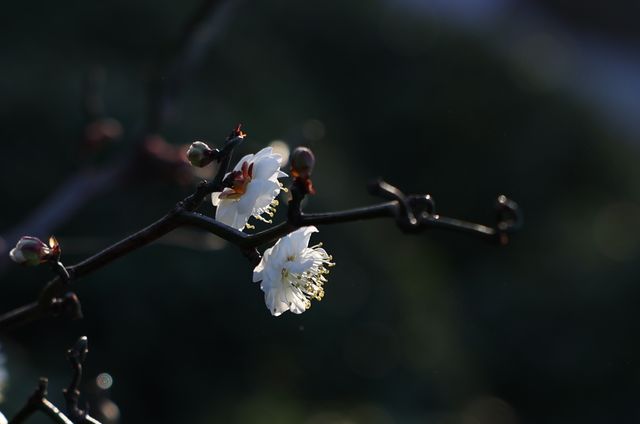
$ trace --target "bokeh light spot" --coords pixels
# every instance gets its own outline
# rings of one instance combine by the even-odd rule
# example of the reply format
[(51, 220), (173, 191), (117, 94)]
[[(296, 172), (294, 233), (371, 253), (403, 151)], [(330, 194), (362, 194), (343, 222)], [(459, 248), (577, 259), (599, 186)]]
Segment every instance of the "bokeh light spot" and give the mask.
[(105, 390), (109, 389), (112, 385), (113, 383), (113, 379), (111, 375), (107, 373), (100, 373), (96, 378), (96, 383), (99, 388)]
[(288, 163), (290, 151), (290, 147), (285, 141), (281, 140), (273, 140), (269, 145), (273, 150), (273, 152), (282, 156), (281, 167), (285, 166)]
[(100, 403), (99, 409), (104, 418), (110, 422), (117, 422), (120, 416), (120, 411), (118, 406), (113, 402), (107, 399)]

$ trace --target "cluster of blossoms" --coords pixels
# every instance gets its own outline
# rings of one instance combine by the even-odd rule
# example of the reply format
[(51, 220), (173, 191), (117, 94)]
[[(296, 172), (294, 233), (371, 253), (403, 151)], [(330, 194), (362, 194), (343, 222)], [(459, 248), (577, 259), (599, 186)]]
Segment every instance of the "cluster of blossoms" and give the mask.
[[(334, 263), (321, 244), (309, 247), (309, 241), (312, 234), (318, 231), (316, 227), (309, 226), (299, 228), (278, 240), (272, 247), (267, 249), (253, 272), (253, 281), (258, 282), (265, 295), (266, 306), (275, 317), (288, 310), (298, 315), (311, 307), (311, 300), (321, 300), (324, 295), (324, 286), (329, 269)], [(216, 208), (214, 219), (239, 231), (256, 228), (248, 222), (251, 217), (270, 224), (278, 205), (277, 198), (281, 191), (288, 191), (278, 179), (289, 176), (280, 169), (283, 158), (269, 146), (254, 154), (245, 155), (222, 180), (222, 190), (211, 194), (212, 203)], [(9, 254), (16, 263), (31, 266), (47, 262), (56, 263), (60, 255), (60, 248), (55, 238), (51, 238), (48, 245), (35, 237), (23, 237)], [(310, 177), (315, 161), (313, 154), (308, 148), (298, 147), (291, 154), (291, 176), (308, 193), (315, 193)], [(193, 166), (202, 167), (212, 162), (218, 153), (202, 142), (194, 142), (189, 149), (186, 157)], [(245, 137), (238, 127), (234, 134), (238, 137)]]
[[(329, 273), (328, 268), (334, 265), (332, 258), (320, 245), (308, 247), (311, 234), (318, 231), (316, 227), (301, 227), (278, 240), (273, 247), (267, 249), (253, 272), (253, 282), (260, 282), (260, 286), (265, 295), (266, 306), (275, 317), (288, 310), (298, 315), (310, 308), (312, 299), (321, 300), (324, 295), (324, 284), (327, 280), (325, 275)], [(248, 222), (251, 217), (270, 224), (271, 221), (263, 216), (273, 217), (278, 202), (277, 197), (281, 191), (287, 191), (277, 179), (289, 176), (280, 170), (282, 156), (273, 152), (271, 147), (266, 147), (257, 153), (244, 156), (225, 177), (223, 191), (212, 193), (212, 202), (216, 209), (215, 219), (238, 230), (255, 228)], [(310, 193), (314, 191), (309, 178), (313, 164), (313, 154), (307, 148), (297, 148), (291, 156), (291, 172), (294, 177), (303, 179)]]

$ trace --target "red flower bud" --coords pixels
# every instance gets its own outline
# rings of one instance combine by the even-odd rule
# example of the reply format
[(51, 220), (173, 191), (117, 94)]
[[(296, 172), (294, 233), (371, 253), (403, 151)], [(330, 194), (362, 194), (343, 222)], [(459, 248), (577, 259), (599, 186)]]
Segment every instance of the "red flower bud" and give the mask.
[(293, 150), (290, 157), (291, 169), (291, 173), (294, 178), (308, 179), (311, 175), (315, 164), (315, 157), (312, 151), (306, 147), (298, 147)]

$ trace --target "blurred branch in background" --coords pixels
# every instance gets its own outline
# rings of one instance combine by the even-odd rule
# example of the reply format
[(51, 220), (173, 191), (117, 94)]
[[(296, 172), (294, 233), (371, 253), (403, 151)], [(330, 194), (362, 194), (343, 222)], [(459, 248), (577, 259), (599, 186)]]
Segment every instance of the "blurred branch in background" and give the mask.
[[(150, 173), (162, 177), (179, 178), (188, 172), (179, 148), (168, 144), (158, 134), (175, 113), (178, 95), (189, 77), (200, 65), (207, 52), (232, 18), (232, 11), (239, 0), (206, 0), (187, 24), (172, 60), (160, 71), (151, 85), (146, 128), (142, 133), (134, 137), (129, 150), (126, 155), (98, 169), (88, 164), (60, 184), (58, 189), (20, 223), (0, 234), (0, 273), (9, 263), (8, 251), (23, 234), (33, 234), (45, 237), (67, 221), (92, 199), (126, 182), (141, 179), (144, 174), (147, 179)], [(82, 143), (86, 149), (97, 148), (108, 138), (117, 138), (123, 130), (117, 121), (107, 117), (102, 98), (102, 90), (104, 83), (104, 71), (97, 67), (88, 74), (84, 89), (83, 106), (86, 122)], [(132, 172), (141, 167), (148, 168), (148, 173)]]
[(47, 398), (47, 390), (48, 380), (41, 377), (38, 388), (28, 400), (26, 404), (10, 422), (10, 424), (17, 424), (25, 422), (28, 418), (36, 412), (41, 411), (50, 418), (54, 422), (61, 424), (100, 424), (100, 422), (88, 415), (88, 411), (80, 409), (78, 405), (80, 394), (79, 388), (82, 378), (82, 367), (88, 352), (88, 342), (87, 337), (82, 336), (67, 353), (67, 357), (73, 369), (73, 374), (70, 382), (67, 388), (63, 390), (66, 406), (66, 415), (61, 411), (52, 403)]
[(207, 0), (201, 6), (186, 26), (174, 58), (160, 75), (155, 80), (151, 88), (147, 133), (151, 134), (160, 132), (164, 124), (171, 120), (175, 113), (177, 98), (189, 78), (199, 67), (213, 43), (233, 19), (233, 10), (241, 0)]

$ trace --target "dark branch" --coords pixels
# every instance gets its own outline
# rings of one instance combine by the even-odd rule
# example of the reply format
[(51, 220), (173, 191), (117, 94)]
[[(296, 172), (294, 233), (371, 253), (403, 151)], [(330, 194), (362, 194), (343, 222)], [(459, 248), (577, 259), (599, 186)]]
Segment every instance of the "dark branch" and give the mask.
[(12, 420), (9, 421), (9, 424), (19, 424), (25, 422), (30, 416), (39, 411), (51, 418), (55, 423), (62, 424), (75, 424), (54, 405), (46, 398), (47, 394), (47, 388), (48, 382), (46, 378), (41, 378), (38, 387), (31, 397), (30, 397), (25, 405)]
[(88, 342), (87, 337), (82, 336), (75, 344), (72, 348), (68, 350), (67, 357), (72, 367), (73, 371), (72, 379), (68, 387), (63, 391), (66, 403), (67, 414), (76, 424), (93, 423), (97, 423), (97, 421), (88, 415), (87, 411), (80, 408), (78, 404), (80, 395), (79, 387), (82, 379), (82, 367), (88, 352)]
[(495, 227), (472, 223), (436, 214), (434, 200), (428, 195), (406, 195), (395, 187), (381, 180), (376, 181), (370, 185), (371, 193), (391, 201), (371, 206), (335, 212), (304, 214), (301, 204), (312, 186), (308, 179), (295, 178), (291, 187), (291, 199), (288, 204), (287, 220), (266, 230), (253, 234), (247, 234), (195, 211), (209, 194), (221, 191), (224, 187), (223, 179), (228, 169), (233, 151), (244, 138), (238, 127), (228, 138), (223, 148), (215, 153), (214, 159), (219, 162), (218, 174), (209, 182), (204, 181), (199, 184), (193, 194), (184, 199), (163, 217), (150, 225), (75, 265), (65, 268), (59, 261), (52, 266), (59, 276), (49, 282), (40, 294), (38, 301), (0, 316), (0, 330), (4, 330), (48, 316), (66, 316), (77, 319), (82, 316), (79, 300), (71, 290), (76, 280), (97, 270), (123, 256), (154, 241), (181, 226), (194, 226), (216, 235), (239, 247), (242, 253), (253, 263), (261, 259), (257, 247), (271, 243), (303, 226), (333, 224), (380, 218), (394, 218), (398, 227), (404, 232), (415, 233), (431, 228), (439, 228), (472, 233), (506, 245), (510, 236), (523, 223), (517, 204), (503, 196), (498, 197), (497, 208), (498, 221)]
[(87, 338), (82, 336), (68, 352), (67, 356), (72, 366), (73, 372), (72, 378), (68, 387), (63, 391), (66, 403), (67, 415), (63, 414), (56, 406), (47, 399), (47, 388), (48, 382), (46, 378), (41, 378), (38, 387), (32, 396), (28, 400), (26, 404), (10, 422), (10, 424), (17, 424), (25, 422), (30, 416), (39, 411), (51, 418), (55, 423), (62, 424), (100, 424), (100, 422), (88, 415), (86, 411), (79, 408), (78, 404), (80, 393), (79, 388), (82, 376), (82, 365), (88, 352)]
[[(255, 248), (271, 243), (302, 226), (333, 224), (388, 217), (395, 218), (397, 225), (405, 232), (419, 232), (429, 228), (440, 228), (472, 233), (503, 244), (508, 243), (508, 238), (521, 224), (521, 217), (517, 205), (503, 196), (499, 197), (499, 221), (495, 228), (442, 216), (435, 213), (434, 203), (429, 196), (411, 196), (372, 206), (336, 212), (306, 214), (301, 211), (300, 204), (304, 196), (295, 183), (292, 188), (292, 199), (289, 205), (288, 220), (267, 230), (250, 235), (239, 231), (209, 217), (190, 210), (201, 203), (209, 190), (214, 188), (207, 184), (200, 184), (195, 193), (179, 203), (172, 211), (156, 222), (77, 264), (67, 268), (72, 281), (91, 273), (127, 254), (154, 241), (180, 226), (195, 226), (216, 235), (236, 245), (255, 262)], [(49, 282), (41, 294), (38, 302), (19, 308), (0, 317), (0, 329), (4, 330), (54, 314), (53, 306), (70, 289), (62, 278), (58, 277)], [(400, 196), (401, 192), (394, 188), (394, 196)], [(383, 188), (393, 187), (384, 183)]]

